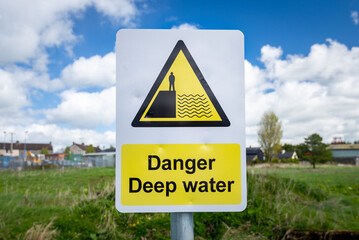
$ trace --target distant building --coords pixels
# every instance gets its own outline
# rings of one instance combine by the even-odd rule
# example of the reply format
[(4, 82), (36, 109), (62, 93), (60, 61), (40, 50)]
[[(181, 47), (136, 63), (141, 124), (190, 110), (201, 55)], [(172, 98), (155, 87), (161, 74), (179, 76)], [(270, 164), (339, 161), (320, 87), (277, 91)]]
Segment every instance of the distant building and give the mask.
[(104, 152), (116, 152), (116, 148), (109, 148), (104, 150), (102, 151)]
[(247, 148), (246, 149), (246, 160), (247, 164), (249, 164), (253, 163), (257, 161), (262, 162), (264, 162), (264, 154), (260, 147), (255, 147), (253, 148), (251, 147)]
[[(5, 156), (10, 156), (15, 157), (27, 155), (25, 153), (25, 143), (21, 143), (18, 141), (14, 142), (16, 143), (0, 143), (0, 155)], [(47, 149), (51, 155), (53, 151), (52, 143), (51, 142), (46, 144), (44, 143), (26, 143), (26, 152), (30, 152), (35, 155), (41, 154), (40, 153), (43, 148), (47, 148)]]
[(65, 160), (73, 162), (82, 162), (83, 158), (83, 155), (81, 154), (66, 154), (65, 156)]
[[(85, 145), (84, 143), (78, 144), (74, 142), (73, 143), (70, 147), (70, 153), (73, 154), (77, 155), (78, 154), (84, 155), (86, 152), (86, 148), (90, 146), (91, 145)], [(98, 152), (102, 152), (100, 148), (98, 147), (94, 147), (96, 153)]]
[(298, 159), (298, 157), (295, 151), (293, 152), (286, 152), (284, 149), (282, 152), (277, 154), (277, 158), (280, 160), (285, 159)]
[(329, 147), (333, 155), (333, 161), (338, 163), (347, 164), (359, 165), (359, 144), (331, 144)]
[(56, 154), (49, 154), (45, 155), (45, 157), (47, 160), (60, 161), (61, 161), (65, 160), (65, 156), (69, 154), (62, 153), (58, 153)]
[(98, 153), (88, 153), (83, 156), (83, 160), (89, 163), (90, 166), (95, 167), (115, 167), (116, 157), (116, 153), (114, 152), (100, 152)]

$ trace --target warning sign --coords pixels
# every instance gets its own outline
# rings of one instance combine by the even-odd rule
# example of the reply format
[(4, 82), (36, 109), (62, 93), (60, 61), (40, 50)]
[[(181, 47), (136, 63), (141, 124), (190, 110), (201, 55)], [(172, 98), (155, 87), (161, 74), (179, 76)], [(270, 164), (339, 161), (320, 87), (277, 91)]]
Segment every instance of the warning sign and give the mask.
[(183, 41), (179, 40), (173, 50), (141, 107), (132, 123), (132, 127), (185, 127), (208, 126), (229, 126), (230, 122), (203, 76)]
[(247, 206), (245, 120), (244, 53), (244, 35), (238, 30), (196, 30), (191, 31), (173, 30), (152, 30), (124, 29), (117, 32), (116, 45), (116, 208), (121, 212), (210, 212), (243, 211)]

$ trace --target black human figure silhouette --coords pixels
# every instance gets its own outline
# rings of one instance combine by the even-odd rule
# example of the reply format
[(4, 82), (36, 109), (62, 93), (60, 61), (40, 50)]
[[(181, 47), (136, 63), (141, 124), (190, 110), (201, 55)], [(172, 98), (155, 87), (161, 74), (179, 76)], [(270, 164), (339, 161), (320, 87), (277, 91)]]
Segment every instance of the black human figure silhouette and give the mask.
[(172, 87), (174, 92), (175, 90), (175, 84), (174, 86), (175, 79), (175, 75), (174, 77), (173, 73), (172, 71), (169, 77), (169, 84), (170, 82), (169, 86), (169, 90), (170, 92)]

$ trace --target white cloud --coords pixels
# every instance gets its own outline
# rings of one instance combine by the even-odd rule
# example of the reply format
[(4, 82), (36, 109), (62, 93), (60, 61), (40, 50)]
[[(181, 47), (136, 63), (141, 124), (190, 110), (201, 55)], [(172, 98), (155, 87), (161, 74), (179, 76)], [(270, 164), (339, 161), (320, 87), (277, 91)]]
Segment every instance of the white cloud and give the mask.
[(33, 104), (32, 99), (39, 96), (39, 90), (48, 91), (52, 91), (63, 87), (63, 84), (58, 80), (50, 80), (48, 75), (39, 73), (32, 70), (26, 70), (22, 68), (12, 66), (4, 69), (0, 69), (0, 126), (17, 123), (22, 124), (32, 122), (35, 112), (30, 108)]
[(61, 78), (65, 85), (71, 87), (78, 89), (81, 89), (89, 87), (108, 87), (114, 85), (116, 81), (116, 59), (115, 54), (112, 52), (102, 57), (98, 55), (87, 58), (82, 57), (77, 60), (72, 64), (68, 66), (63, 70), (61, 74)]
[(5, 124), (9, 121), (14, 121), (14, 118), (21, 118), (22, 116), (20, 113), (23, 107), (27, 106), (31, 103), (27, 97), (26, 89), (22, 87), (18, 87), (12, 76), (9, 72), (4, 71), (0, 69), (0, 114), (1, 116), (0, 121), (1, 125)]
[(60, 46), (62, 43), (69, 42), (73, 42), (77, 39), (76, 38), (73, 34), (72, 30), (73, 24), (69, 19), (60, 19), (56, 19), (56, 21), (50, 26), (48, 25), (43, 28), (41, 36), (41, 44), (48, 47), (56, 46)]
[(359, 23), (359, 15), (358, 11), (352, 11), (351, 13), (351, 17), (355, 25), (358, 25)]
[(46, 117), (49, 123), (62, 123), (69, 124), (72, 126), (80, 128), (94, 128), (101, 125), (108, 126), (114, 123), (115, 119), (115, 112), (116, 92), (115, 87), (111, 87), (100, 92), (88, 93), (90, 92), (77, 92), (73, 90), (69, 90), (62, 93), (61, 96), (62, 102), (54, 109), (45, 110)]
[(265, 65), (268, 77), (279, 82), (294, 81), (296, 82), (309, 81), (317, 82), (325, 86), (329, 87), (328, 95), (349, 95), (353, 97), (359, 96), (359, 89), (355, 88), (359, 86), (359, 81), (356, 81), (358, 76), (359, 56), (359, 47), (354, 47), (350, 50), (344, 45), (332, 40), (327, 40), (328, 44), (314, 44), (308, 56), (290, 55), (289, 54), (285, 60), (280, 59), (281, 54), (274, 57), (266, 52), (263, 46), (261, 58)]
[(72, 31), (73, 23), (71, 16), (77, 15), (85, 10), (87, 7), (94, 6), (96, 10), (125, 26), (134, 26), (134, 19), (139, 13), (134, 0), (55, 0), (51, 1), (43, 0), (35, 0), (31, 1), (23, 0), (13, 0), (11, 1), (0, 1), (0, 48), (1, 52), (0, 57), (0, 64), (7, 64), (17, 62), (30, 63), (29, 61), (36, 59), (40, 56), (46, 54), (46, 48), (63, 45), (66, 46), (72, 45), (77, 38)]
[(181, 30), (195, 30), (199, 28), (195, 25), (187, 23), (184, 23), (178, 26), (173, 26), (172, 29)]
[(283, 124), (284, 133), (283, 142), (289, 142), (296, 143), (303, 142), (304, 137), (316, 132), (323, 136), (325, 141), (330, 142), (333, 136), (344, 136), (347, 140), (352, 141), (359, 138), (359, 110), (357, 106), (359, 99), (359, 47), (349, 49), (344, 45), (329, 39), (326, 44), (313, 44), (308, 56), (292, 55), (287, 55), (285, 59), (281, 58), (283, 51), (280, 47), (263, 46), (261, 60), (266, 67), (262, 70), (246, 61), (246, 113), (248, 141), (248, 145), (257, 145), (257, 125), (264, 111), (270, 109), (276, 112)]
[[(73, 34), (73, 18), (80, 17), (86, 8), (93, 6), (98, 12), (125, 26), (133, 26), (135, 19), (140, 13), (136, 6), (136, 0), (115, 0), (111, 1), (97, 0), (56, 0), (52, 1), (40, 0), (27, 1), (23, 0), (16, 0), (12, 1), (0, 1), (0, 95), (0, 110), (1, 116), (0, 125), (4, 126), (8, 123), (23, 123), (34, 120), (30, 115), (37, 112), (32, 110), (32, 100), (40, 90), (47, 91), (56, 91), (68, 87), (76, 87), (80, 88), (96, 86), (109, 87), (115, 82), (115, 58), (113, 52), (103, 57), (95, 56), (89, 59), (81, 58), (70, 65), (63, 71), (63, 78), (51, 79), (47, 72), (48, 58), (47, 48), (54, 47), (62, 47), (69, 52), (79, 36)], [(25, 67), (17, 63), (25, 63)], [(86, 71), (81, 67), (87, 67)]]
[(260, 60), (264, 63), (268, 65), (269, 64), (274, 60), (277, 59), (282, 56), (283, 52), (281, 48), (281, 47), (276, 48), (269, 45), (266, 45), (261, 48), (261, 53), (262, 55)]
[(139, 12), (137, 8), (136, 9), (135, 1), (133, 0), (93, 0), (95, 6), (98, 11), (103, 13), (105, 15), (109, 16), (115, 20), (126, 26), (129, 26), (134, 27), (135, 25), (133, 21), (135, 17)]

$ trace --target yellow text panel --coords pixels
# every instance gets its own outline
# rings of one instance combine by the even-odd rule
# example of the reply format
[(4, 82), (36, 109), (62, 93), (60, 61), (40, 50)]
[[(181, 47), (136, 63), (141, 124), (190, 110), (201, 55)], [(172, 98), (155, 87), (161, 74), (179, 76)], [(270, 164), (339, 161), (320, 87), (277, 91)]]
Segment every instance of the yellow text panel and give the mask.
[(239, 144), (123, 144), (121, 151), (121, 201), (123, 205), (131, 206), (160, 205), (216, 205), (237, 204), (241, 204), (241, 150)]

